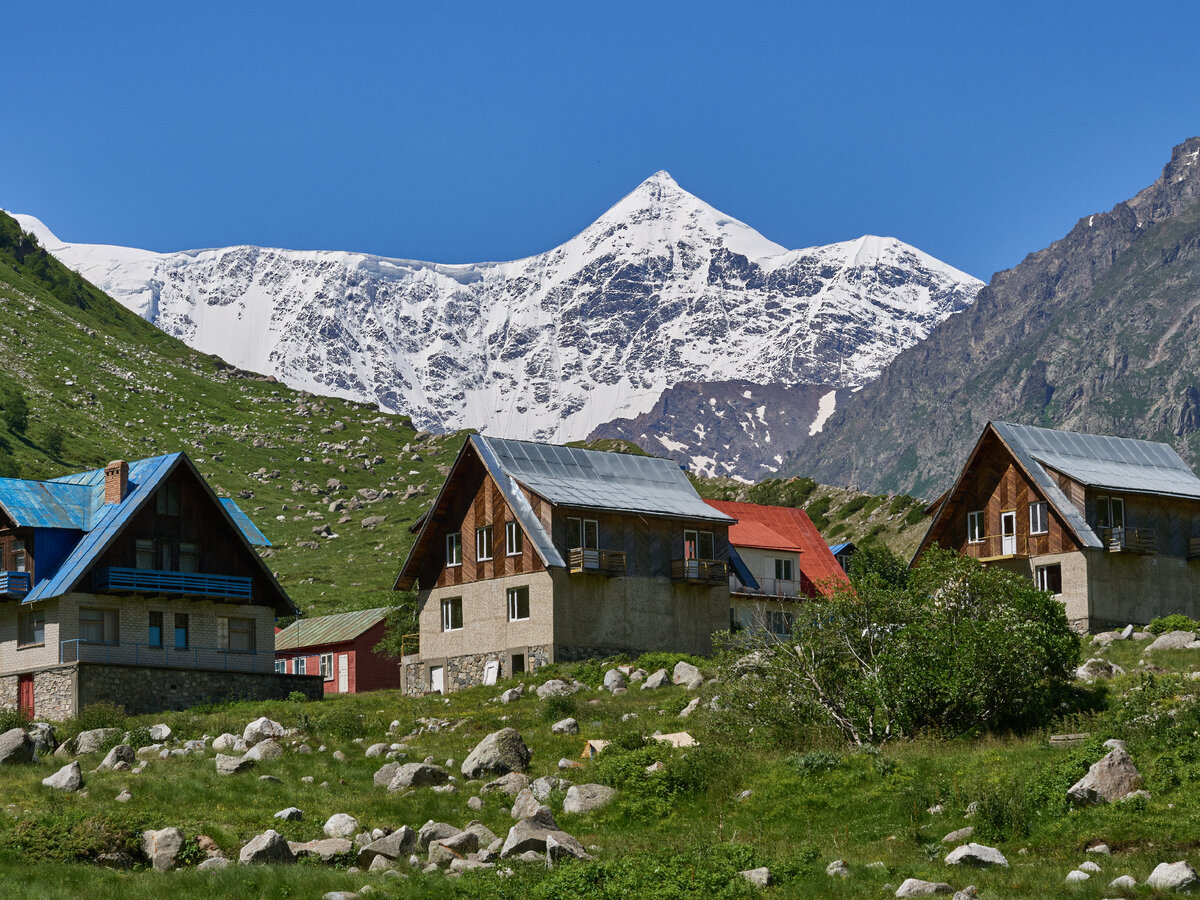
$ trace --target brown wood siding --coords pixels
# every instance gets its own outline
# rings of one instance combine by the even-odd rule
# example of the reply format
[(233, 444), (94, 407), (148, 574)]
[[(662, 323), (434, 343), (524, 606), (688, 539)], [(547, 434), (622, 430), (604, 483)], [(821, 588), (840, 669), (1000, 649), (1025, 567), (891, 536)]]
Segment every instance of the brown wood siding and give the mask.
[[(421, 586), (444, 587), (537, 571), (544, 567), (528, 535), (524, 536), (522, 551), (519, 555), (509, 556), (505, 553), (505, 527), (507, 522), (516, 518), (499, 487), (478, 461), (464, 459), (457, 484), (453, 485), (445, 501), (450, 510), (439, 522), (420, 576)], [(446, 537), (457, 530), (462, 536), (462, 565), (446, 566)], [(492, 560), (478, 560), (476, 552), (476, 530), (487, 526), (492, 526)], [(539, 505), (546, 505), (540, 499), (529, 495), (536, 515)]]
[[(922, 551), (935, 542), (942, 547), (979, 555), (978, 545), (969, 545), (967, 538), (967, 514), (973, 511), (984, 510), (985, 536), (992, 537), (1001, 535), (1001, 514), (1008, 511), (1015, 512), (1018, 547), (1024, 555), (1040, 555), (1067, 552), (1081, 548), (1054, 505), (1049, 506), (1048, 534), (1030, 535), (1029, 505), (1048, 499), (1025, 475), (1001, 441), (990, 432), (967, 465), (956, 491), (947, 501), (940, 515), (922, 544)], [(1000, 555), (998, 551), (983, 555)], [(986, 546), (991, 547), (992, 541), (985, 541)]]

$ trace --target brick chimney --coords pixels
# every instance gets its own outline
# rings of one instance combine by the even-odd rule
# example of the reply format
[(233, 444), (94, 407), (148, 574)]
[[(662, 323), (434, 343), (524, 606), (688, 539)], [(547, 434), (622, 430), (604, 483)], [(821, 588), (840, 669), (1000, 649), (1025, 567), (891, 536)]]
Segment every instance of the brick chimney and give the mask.
[(127, 489), (128, 479), (128, 464), (123, 459), (109, 463), (105, 470), (105, 504), (116, 504), (122, 502)]

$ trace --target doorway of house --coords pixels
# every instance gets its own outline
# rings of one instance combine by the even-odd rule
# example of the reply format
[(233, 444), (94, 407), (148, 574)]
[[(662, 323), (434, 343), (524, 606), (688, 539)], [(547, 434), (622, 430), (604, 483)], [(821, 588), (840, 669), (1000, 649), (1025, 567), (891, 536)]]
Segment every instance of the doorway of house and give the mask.
[(525, 654), (513, 654), (511, 660), (511, 674), (514, 676), (525, 672)]
[(430, 683), (430, 692), (440, 694), (444, 693), (444, 668), (441, 666), (431, 666), (429, 671)]
[(348, 654), (344, 653), (338, 655), (338, 671), (337, 675), (338, 681), (338, 692), (343, 694), (348, 692)]
[(1002, 556), (1015, 555), (1017, 551), (1016, 524), (1016, 515), (1015, 511), (1010, 511), (1001, 513)]
[(34, 682), (32, 674), (18, 675), (19, 712), (28, 720), (33, 720), (35, 715), (34, 696)]

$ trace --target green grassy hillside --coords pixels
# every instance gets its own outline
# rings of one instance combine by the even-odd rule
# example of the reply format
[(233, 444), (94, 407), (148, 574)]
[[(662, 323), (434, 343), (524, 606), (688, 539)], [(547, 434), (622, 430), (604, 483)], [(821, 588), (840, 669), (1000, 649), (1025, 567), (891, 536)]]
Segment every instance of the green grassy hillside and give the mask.
[[(211, 752), (150, 762), (144, 773), (93, 772), (102, 754), (82, 757), (86, 794), (56, 794), (39, 783), (65, 760), (0, 767), (7, 814), (0, 818), (0, 877), (25, 898), (122, 898), (240, 896), (319, 898), (326, 891), (372, 888), (385, 897), (607, 898), (890, 897), (906, 877), (979, 888), (981, 898), (1069, 897), (1083, 900), (1134, 895), (1106, 885), (1119, 874), (1132, 874), (1141, 885), (1157, 863), (1183, 859), (1200, 866), (1196, 848), (1200, 767), (1192, 733), (1198, 723), (1192, 685), (1200, 651), (1145, 652), (1146, 641), (1126, 641), (1100, 652), (1129, 672), (1095, 688), (1080, 686), (1076, 701), (1051, 730), (1091, 735), (1070, 746), (1049, 741), (1050, 730), (1019, 736), (894, 742), (877, 751), (850, 751), (833, 739), (794, 745), (732, 727), (708, 702), (728, 689), (718, 681), (693, 692), (680, 685), (613, 696), (595, 689), (604, 669), (594, 662), (545, 670), (525, 681), (575, 675), (592, 688), (551, 702), (528, 695), (506, 706), (493, 702), (509, 682), (443, 697), (407, 698), (383, 691), (322, 701), (237, 704), (127, 719), (92, 711), (89, 723), (68, 723), (59, 730), (65, 738), (87, 724), (131, 728), (134, 746), (150, 742), (144, 727), (166, 721), (179, 741), (241, 730), (261, 713), (297, 729), (284, 755), (237, 776), (217, 776)], [(233, 859), (246, 840), (270, 827), (296, 842), (319, 838), (327, 816), (351, 813), (364, 828), (418, 827), (430, 819), (461, 827), (476, 818), (501, 838), (513, 824), (510, 798), (462, 778), (453, 794), (424, 789), (389, 795), (371, 781), (382, 760), (365, 758), (364, 749), (376, 741), (403, 741), (407, 760), (461, 761), (483, 736), (506, 725), (519, 729), (533, 753), (529, 777), (561, 774), (578, 784), (600, 782), (619, 788), (612, 805), (586, 815), (563, 813), (561, 791), (549, 798), (556, 820), (597, 858), (589, 863), (515, 864), (508, 878), (488, 869), (453, 878), (400, 866), (402, 877), (348, 870), (353, 861), (206, 872), (107, 871), (88, 862), (95, 854), (132, 843), (143, 828), (181, 828), (189, 867), (202, 857), (194, 841), (205, 834)], [(1124, 738), (1150, 796), (1122, 803), (1071, 808), (1064, 791), (1104, 754), (1106, 738)], [(946, 866), (945, 834), (973, 826), (970, 839), (1001, 850), (1010, 866), (984, 871)], [(583, 768), (559, 773), (559, 758), (578, 759), (586, 738), (614, 742)], [(683, 729), (700, 743), (690, 750), (670, 750), (647, 737)], [(768, 865), (775, 885), (760, 892), (739, 877), (739, 870)], [(1101, 868), (1085, 883), (1066, 885), (1065, 876), (1089, 859)], [(579, 735), (551, 734), (551, 723), (570, 714), (579, 720)], [(850, 878), (830, 877), (824, 868), (836, 858), (847, 861)], [(273, 813), (293, 805), (304, 811), (300, 821), (274, 820)], [(702, 699), (698, 712), (683, 720), (677, 714), (694, 695)], [(672, 662), (661, 654), (641, 661), (647, 669)], [(1096, 841), (1109, 845), (1111, 856), (1086, 853)], [(1158, 669), (1135, 669), (1141, 656), (1151, 656)], [(325, 752), (297, 753), (301, 740)], [(133, 796), (126, 804), (113, 801), (126, 788)], [(482, 796), (482, 808), (467, 806), (471, 796)]]

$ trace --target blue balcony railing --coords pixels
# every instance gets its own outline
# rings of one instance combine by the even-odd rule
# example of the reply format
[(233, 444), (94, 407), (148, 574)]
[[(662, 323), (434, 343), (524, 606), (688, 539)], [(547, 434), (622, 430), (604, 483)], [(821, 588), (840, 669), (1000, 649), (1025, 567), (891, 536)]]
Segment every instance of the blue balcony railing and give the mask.
[(248, 599), (252, 598), (252, 580), (248, 577), (115, 567), (96, 569), (94, 576), (94, 587), (97, 592), (126, 592)]
[(14, 571), (0, 571), (0, 595), (11, 598), (20, 598), (29, 592), (31, 586), (29, 573)]
[[(274, 652), (251, 650), (234, 650), (208, 646), (189, 646), (185, 648), (170, 646), (156, 646), (134, 642), (94, 642), (81, 639), (60, 641), (60, 663), (83, 662), (117, 663), (157, 667), (191, 669), (217, 669), (227, 671), (259, 671), (259, 660), (265, 656), (274, 659)], [(262, 662), (265, 671), (271, 667)]]

